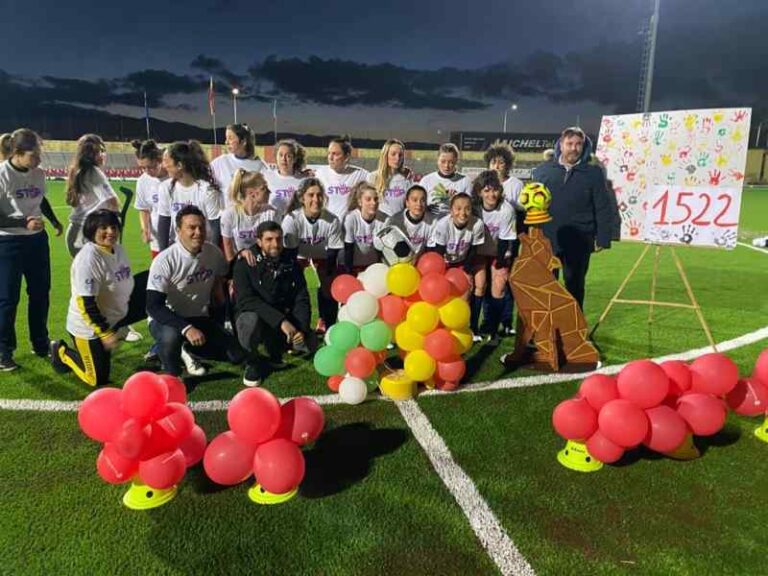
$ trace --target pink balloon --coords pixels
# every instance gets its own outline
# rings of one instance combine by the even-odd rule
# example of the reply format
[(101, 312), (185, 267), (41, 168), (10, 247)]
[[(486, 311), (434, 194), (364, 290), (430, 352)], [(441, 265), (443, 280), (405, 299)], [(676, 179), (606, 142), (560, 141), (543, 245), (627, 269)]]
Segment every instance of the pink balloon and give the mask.
[(281, 408), (281, 424), (276, 436), (290, 440), (300, 446), (314, 442), (319, 436), (324, 426), (324, 414), (322, 409), (316, 401), (305, 397), (299, 397), (286, 402)]
[(144, 371), (134, 374), (125, 381), (122, 392), (122, 405), (123, 411), (133, 417), (147, 422), (151, 421), (161, 413), (168, 399), (169, 391), (165, 382), (155, 373)]
[(677, 410), (695, 435), (706, 436), (714, 434), (721, 430), (725, 423), (727, 412), (723, 401), (709, 394), (692, 392), (681, 396), (678, 403)]
[(153, 458), (161, 454), (174, 451), (178, 447), (179, 441), (171, 437), (159, 426), (156, 423), (148, 424), (151, 430), (149, 437), (142, 447), (141, 452), (139, 456), (139, 460), (145, 460)]
[(454, 382), (458, 384), (464, 376), (466, 372), (466, 364), (463, 358), (457, 356), (453, 356), (444, 361), (438, 361), (436, 372), (438, 377), (442, 380), (449, 382)]
[(195, 425), (194, 417), (191, 411), (186, 405), (178, 403), (168, 403), (161, 417), (154, 424), (160, 427), (171, 438), (177, 441), (181, 441), (189, 435)]
[(151, 459), (140, 462), (139, 467), (139, 477), (144, 484), (156, 489), (165, 489), (170, 488), (180, 482), (184, 476), (186, 469), (186, 461), (183, 452), (179, 449), (159, 455)]
[(621, 447), (607, 439), (598, 429), (586, 442), (586, 446), (588, 451), (591, 456), (601, 462), (608, 464), (618, 461), (624, 454), (625, 450)]
[(114, 446), (124, 458), (137, 459), (142, 452), (151, 435), (151, 425), (147, 424), (142, 424), (137, 420), (132, 418), (125, 421), (114, 439)]
[(459, 385), (458, 382), (454, 382), (442, 380), (438, 375), (433, 376), (433, 380), (435, 384), (435, 389), (442, 391), (452, 391), (457, 389)]
[(687, 391), (691, 388), (691, 374), (689, 366), (685, 362), (677, 360), (671, 360), (660, 363), (659, 365), (669, 378), (669, 391), (668, 395), (678, 396)]
[(649, 422), (649, 429), (643, 443), (649, 448), (658, 452), (663, 453), (672, 452), (681, 446), (688, 432), (688, 427), (684, 419), (673, 409), (668, 406), (661, 405), (647, 410), (645, 412)]
[(213, 439), (206, 448), (203, 460), (204, 469), (209, 478), (215, 483), (223, 485), (235, 485), (245, 480), (251, 475), (256, 447), (240, 441), (238, 436), (231, 431), (226, 431)]
[(406, 317), (407, 307), (402, 297), (390, 294), (379, 298), (379, 308), (378, 317), (390, 325), (397, 325)]
[(433, 358), (437, 361), (446, 361), (455, 356), (457, 343), (451, 332), (444, 328), (437, 328), (424, 337), (424, 350)]
[(738, 368), (734, 362), (722, 353), (710, 353), (699, 357), (690, 366), (692, 381), (691, 389), (695, 392), (723, 396), (732, 390), (737, 384), (739, 377)]
[(174, 402), (177, 403), (186, 404), (187, 400), (187, 393), (186, 388), (181, 379), (175, 376), (167, 374), (160, 374), (159, 377), (166, 385), (168, 389), (168, 403)]
[(756, 378), (762, 382), (766, 386), (768, 386), (768, 348), (760, 353), (756, 362), (753, 372), (753, 378)]
[(433, 273), (440, 274), (444, 274), (446, 270), (446, 264), (443, 257), (435, 252), (426, 252), (420, 256), (416, 265), (417, 268), (422, 277)]
[(376, 368), (377, 363), (376, 356), (369, 350), (363, 347), (359, 346), (347, 352), (345, 363), (345, 370), (352, 376), (365, 379), (372, 375)]
[(255, 446), (272, 438), (280, 425), (280, 405), (277, 399), (268, 391), (262, 388), (253, 388), (240, 391), (232, 400), (226, 416), (231, 430), (244, 442)]
[(206, 449), (207, 443), (205, 432), (200, 426), (195, 425), (189, 435), (180, 442), (179, 448), (184, 455), (186, 466), (189, 467), (193, 466), (202, 460)]
[(83, 402), (78, 412), (78, 421), (81, 429), (86, 436), (99, 442), (110, 442), (115, 438), (124, 423), (130, 416), (123, 412), (121, 406), (122, 393), (119, 388), (106, 387), (97, 390), (88, 395)]
[(351, 295), (358, 291), (362, 291), (364, 288), (360, 280), (349, 274), (341, 274), (334, 279), (331, 285), (331, 296), (339, 303), (345, 304)]
[(297, 487), (303, 479), (305, 471), (305, 464), (304, 457), (300, 449), (291, 441), (280, 438), (266, 443), (257, 448), (253, 461), (253, 471), (257, 481), (265, 490), (277, 494), (286, 493)]
[(606, 403), (619, 398), (616, 379), (611, 376), (600, 374), (595, 374), (586, 378), (580, 386), (579, 391), (580, 396), (585, 398), (594, 410), (599, 411)]
[(433, 273), (422, 276), (419, 285), (418, 291), (423, 300), (429, 303), (437, 305), (443, 302), (451, 296), (452, 288), (451, 282), (441, 273)]
[(648, 429), (648, 420), (646, 414), (633, 402), (624, 399), (612, 400), (604, 405), (598, 416), (599, 431), (610, 441), (624, 448), (631, 448), (640, 444), (646, 436)]
[(729, 407), (735, 412), (740, 415), (749, 416), (754, 416), (768, 412), (768, 386), (758, 379), (753, 377), (739, 380), (735, 388), (726, 395), (726, 401)]
[(583, 441), (590, 437), (597, 429), (597, 413), (584, 398), (573, 398), (564, 401), (557, 405), (554, 410), (552, 416), (552, 423), (555, 430), (559, 435), (567, 440), (574, 440)]
[(649, 408), (659, 405), (669, 393), (669, 379), (664, 371), (660, 366), (649, 360), (639, 360), (631, 362), (621, 370), (617, 378), (617, 388), (620, 397), (632, 402), (642, 409)]
[(457, 296), (462, 296), (468, 291), (470, 286), (468, 278), (461, 268), (452, 268), (445, 271), (445, 276), (452, 285), (453, 293)]
[(137, 471), (139, 464), (137, 460), (124, 457), (112, 443), (107, 443), (98, 455), (96, 463), (97, 472), (102, 479), (111, 484), (122, 484), (131, 480)]

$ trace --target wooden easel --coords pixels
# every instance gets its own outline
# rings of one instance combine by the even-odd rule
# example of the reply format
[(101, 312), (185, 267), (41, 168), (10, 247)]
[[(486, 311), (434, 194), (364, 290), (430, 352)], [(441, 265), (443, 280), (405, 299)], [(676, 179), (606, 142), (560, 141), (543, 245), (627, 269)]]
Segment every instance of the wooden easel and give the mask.
[[(717, 351), (716, 345), (708, 325), (702, 314), (701, 309), (695, 297), (681, 261), (676, 253), (675, 246), (668, 246), (689, 298), (690, 304), (661, 301), (656, 300), (656, 290), (658, 271), (658, 265), (662, 246), (658, 244), (647, 244), (637, 260), (625, 278), (590, 332), (590, 340), (615, 303), (616, 304), (643, 305), (649, 305), (649, 315), (648, 320), (649, 328), (653, 323), (654, 306), (659, 306), (690, 309), (694, 310), (713, 350)], [(625, 288), (637, 270), (652, 246), (655, 246), (654, 262), (652, 275), (650, 300), (621, 299), (620, 297)]]

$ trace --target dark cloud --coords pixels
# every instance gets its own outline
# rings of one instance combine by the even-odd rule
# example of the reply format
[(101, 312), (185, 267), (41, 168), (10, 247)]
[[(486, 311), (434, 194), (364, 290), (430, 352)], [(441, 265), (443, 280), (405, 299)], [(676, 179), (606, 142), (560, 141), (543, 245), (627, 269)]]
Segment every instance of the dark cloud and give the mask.
[(221, 90), (223, 92), (235, 87), (239, 88), (244, 86), (248, 80), (247, 76), (238, 74), (232, 71), (219, 59), (201, 54), (199, 54), (190, 64), (191, 68), (204, 72), (226, 83), (228, 87), (221, 86), (217, 91)]

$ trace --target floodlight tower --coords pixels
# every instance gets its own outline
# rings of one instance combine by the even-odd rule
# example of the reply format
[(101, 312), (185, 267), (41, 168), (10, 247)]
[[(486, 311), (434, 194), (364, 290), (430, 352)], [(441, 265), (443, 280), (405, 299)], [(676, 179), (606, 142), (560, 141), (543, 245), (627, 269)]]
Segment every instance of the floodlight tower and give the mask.
[(637, 103), (637, 112), (648, 113), (650, 108), (655, 60), (656, 41), (659, 16), (660, 0), (654, 0), (654, 10), (649, 22), (647, 29), (644, 30), (645, 37), (643, 43), (643, 51), (639, 84)]

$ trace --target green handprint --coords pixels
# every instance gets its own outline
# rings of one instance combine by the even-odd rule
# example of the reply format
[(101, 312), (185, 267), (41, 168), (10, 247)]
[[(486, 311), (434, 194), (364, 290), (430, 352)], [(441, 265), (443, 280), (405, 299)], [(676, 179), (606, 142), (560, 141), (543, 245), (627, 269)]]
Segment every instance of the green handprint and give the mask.
[(660, 146), (663, 139), (664, 133), (660, 131), (657, 130), (654, 134), (654, 144), (658, 146)]
[(658, 128), (661, 129), (666, 129), (669, 125), (669, 118), (668, 114), (664, 113), (659, 117), (659, 121)]
[(725, 135), (727, 131), (726, 128), (722, 128), (718, 129), (718, 134), (719, 136), (723, 136)]
[(709, 163), (709, 154), (704, 152), (701, 152), (697, 160), (697, 165), (700, 167), (706, 167)]

